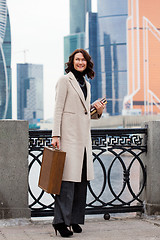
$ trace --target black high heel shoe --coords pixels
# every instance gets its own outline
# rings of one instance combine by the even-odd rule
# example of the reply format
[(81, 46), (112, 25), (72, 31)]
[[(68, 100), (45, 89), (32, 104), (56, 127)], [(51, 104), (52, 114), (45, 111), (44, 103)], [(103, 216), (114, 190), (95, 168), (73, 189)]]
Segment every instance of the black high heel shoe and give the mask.
[(81, 233), (82, 232), (82, 228), (77, 224), (73, 224), (71, 225), (74, 233)]
[(58, 223), (60, 224), (52, 224), (52, 225), (55, 230), (56, 235), (57, 235), (57, 231), (60, 233), (61, 237), (69, 237), (73, 235), (73, 232), (68, 230), (67, 226), (63, 223)]

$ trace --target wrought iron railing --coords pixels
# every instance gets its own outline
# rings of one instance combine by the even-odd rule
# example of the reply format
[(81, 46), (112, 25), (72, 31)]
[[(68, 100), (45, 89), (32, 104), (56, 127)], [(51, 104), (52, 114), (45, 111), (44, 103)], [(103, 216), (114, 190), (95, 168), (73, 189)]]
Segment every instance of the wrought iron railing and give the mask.
[[(146, 180), (146, 171), (142, 159), (147, 150), (147, 128), (140, 128), (138, 129), (99, 129), (91, 130), (92, 139), (93, 157), (95, 173), (95, 180), (91, 181), (88, 186), (86, 210), (86, 214), (104, 214), (108, 217), (108, 213), (131, 212), (143, 211), (143, 202), (141, 199), (141, 195), (145, 186)], [(29, 131), (29, 205), (32, 217), (37, 216), (50, 216), (54, 215), (54, 196), (46, 193), (38, 187), (38, 180), (44, 146), (49, 146), (51, 143), (51, 131), (37, 130), (39, 131)]]

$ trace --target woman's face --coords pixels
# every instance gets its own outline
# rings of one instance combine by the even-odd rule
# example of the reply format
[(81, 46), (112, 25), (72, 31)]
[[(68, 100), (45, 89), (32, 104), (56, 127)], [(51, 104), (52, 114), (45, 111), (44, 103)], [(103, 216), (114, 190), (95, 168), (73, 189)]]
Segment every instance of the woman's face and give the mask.
[(80, 53), (76, 53), (74, 56), (73, 65), (74, 65), (74, 69), (78, 71), (83, 72), (87, 67), (87, 62), (82, 53), (78, 52)]

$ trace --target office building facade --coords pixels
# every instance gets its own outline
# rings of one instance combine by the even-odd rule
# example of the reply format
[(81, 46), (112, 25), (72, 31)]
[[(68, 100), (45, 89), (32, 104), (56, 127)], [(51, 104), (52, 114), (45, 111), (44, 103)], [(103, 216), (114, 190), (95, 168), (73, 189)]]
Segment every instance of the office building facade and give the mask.
[(70, 0), (70, 35), (64, 37), (64, 62), (65, 64), (68, 60), (69, 55), (76, 49), (78, 48), (82, 48), (88, 51), (91, 56), (94, 63), (95, 78), (93, 80), (89, 80), (91, 84), (91, 102), (93, 102), (98, 99), (101, 95), (101, 81), (98, 80), (98, 70), (97, 63), (98, 65), (97, 56), (97, 13), (92, 13), (91, 10), (91, 0), (84, 0), (80, 1), (76, 0)]
[(80, 32), (78, 33), (72, 34), (64, 37), (64, 63), (68, 62), (68, 59), (70, 55), (75, 49), (80, 48), (85, 48), (85, 34), (84, 32)]
[(68, 60), (69, 56), (75, 49), (80, 48), (84, 48), (85, 46), (85, 35), (86, 17), (86, 13), (91, 11), (91, 0), (80, 0), (82, 1), (76, 0), (70, 0), (70, 33), (69, 35), (64, 37), (64, 62), (65, 64)]
[(100, 79), (98, 75), (98, 53), (97, 44), (98, 46), (97, 39), (97, 13), (89, 12), (87, 13), (86, 22), (86, 26), (85, 37), (86, 35), (85, 42), (85, 48), (89, 53), (91, 55), (94, 66), (95, 75), (94, 79), (90, 80), (89, 79), (91, 86), (91, 102), (93, 102), (100, 98), (102, 94), (101, 93), (101, 83)]
[(124, 112), (139, 112), (146, 115), (151, 114), (160, 114), (160, 63), (159, 59), (160, 53), (160, 19), (159, 15), (160, 1), (158, 0), (151, 1), (149, 0), (128, 0), (128, 12), (129, 14), (127, 23), (128, 55), (128, 94), (124, 100)]
[(102, 0), (98, 2), (98, 40), (97, 38), (98, 48), (97, 52), (98, 60), (98, 81), (100, 81), (102, 92), (102, 97), (106, 96), (108, 102), (107, 105), (107, 112), (111, 115), (116, 115), (121, 114), (123, 106), (123, 99), (127, 92), (127, 49), (126, 22), (128, 15), (128, 0)]
[(85, 32), (86, 20), (86, 13), (91, 11), (91, 0), (80, 0), (82, 1), (76, 0), (70, 0), (70, 34), (73, 34), (81, 32)]
[(27, 63), (23, 64), (17, 64), (17, 119), (21, 119), (28, 120), (30, 124), (35, 124), (41, 120), (43, 119), (43, 65), (35, 64), (30, 64)]
[(6, 2), (6, 0), (0, 0), (0, 119), (11, 119), (12, 117), (12, 88), (11, 69), (11, 37), (10, 24), (10, 20)]

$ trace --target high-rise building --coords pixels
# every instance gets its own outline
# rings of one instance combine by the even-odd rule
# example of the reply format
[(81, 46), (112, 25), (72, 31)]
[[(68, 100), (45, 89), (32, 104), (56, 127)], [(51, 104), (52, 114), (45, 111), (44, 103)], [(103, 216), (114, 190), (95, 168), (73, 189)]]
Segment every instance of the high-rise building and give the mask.
[(116, 115), (121, 114), (122, 109), (123, 105), (123, 99), (127, 92), (127, 48), (126, 41), (127, 43), (126, 28), (126, 22), (128, 15), (128, 0), (102, 0), (98, 2), (98, 40), (97, 38), (98, 48), (97, 52), (98, 60), (98, 72), (97, 70), (98, 77), (98, 81), (101, 86), (102, 92), (102, 97), (106, 96), (108, 102), (107, 105), (107, 112), (111, 115)]
[(7, 8), (6, 0), (0, 0), (0, 119), (11, 119), (12, 117), (12, 90), (11, 71), (11, 38), (10, 23), (9, 14)]
[(17, 119), (21, 119), (28, 120), (30, 124), (36, 124), (38, 121), (43, 119), (43, 65), (35, 64), (30, 64), (27, 63), (23, 64), (17, 64)]
[(70, 0), (70, 35), (64, 37), (64, 62), (65, 64), (68, 60), (69, 55), (76, 49), (78, 48), (82, 48), (87, 50), (91, 56), (94, 63), (95, 78), (93, 80), (89, 80), (91, 84), (91, 102), (93, 102), (98, 99), (101, 95), (101, 83), (98, 79), (98, 72), (97, 63), (98, 65), (97, 56), (97, 13), (92, 13), (91, 10), (91, 0), (84, 0), (80, 1), (76, 0)]
[(85, 32), (86, 20), (86, 13), (91, 11), (91, 0), (80, 0), (82, 1), (76, 0), (70, 0), (70, 34), (78, 33), (81, 32)]
[(76, 0), (70, 0), (70, 33), (69, 35), (64, 37), (64, 62), (65, 64), (68, 60), (69, 55), (76, 49), (79, 48), (84, 48), (85, 46), (85, 33), (86, 17), (86, 13), (91, 11), (91, 0), (80, 0), (82, 1)]
[(139, 112), (143, 114), (160, 114), (160, 63), (159, 59), (160, 53), (160, 16), (159, 18), (160, 0), (149, 1), (151, 0), (128, 0), (128, 12), (129, 14), (127, 23), (128, 55), (128, 94), (125, 98), (124, 103), (124, 113), (129, 112)]
[(64, 37), (64, 63), (66, 63), (67, 62), (70, 55), (75, 49), (80, 48), (85, 48), (85, 34), (84, 32), (80, 32), (78, 33), (72, 34)]
[(98, 75), (98, 61), (97, 36), (97, 13), (89, 12), (87, 13), (86, 22), (86, 27), (85, 36), (86, 34), (85, 43), (85, 49), (88, 51), (92, 58), (94, 65), (95, 76), (94, 79), (90, 80), (89, 80), (91, 84), (91, 102), (93, 102), (99, 98), (101, 97), (101, 83), (100, 79)]

